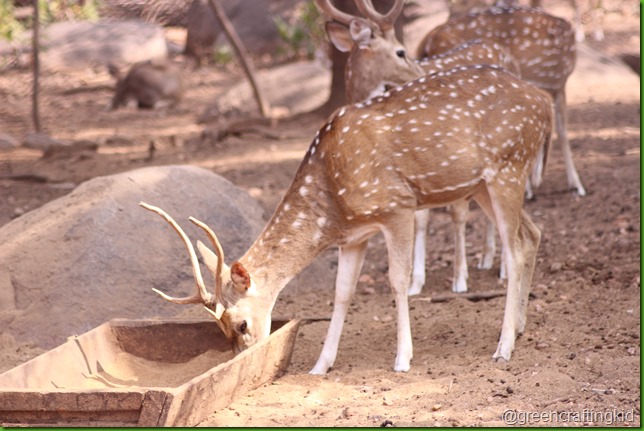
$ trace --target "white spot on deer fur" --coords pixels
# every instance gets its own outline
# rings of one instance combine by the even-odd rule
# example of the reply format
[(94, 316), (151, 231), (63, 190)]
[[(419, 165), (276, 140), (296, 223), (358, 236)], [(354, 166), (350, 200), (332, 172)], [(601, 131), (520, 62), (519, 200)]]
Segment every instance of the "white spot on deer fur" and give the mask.
[(342, 117), (345, 113), (346, 112), (346, 108), (344, 107), (339, 111), (338, 116), (338, 117)]
[(449, 162), (446, 161), (442, 161), (440, 165), (444, 167), (445, 167), (449, 166)]
[(281, 244), (285, 244), (289, 242), (290, 241), (289, 238), (284, 238), (280, 239), (279, 243)]
[(364, 181), (360, 183), (359, 188), (363, 188), (367, 186), (368, 184), (368, 182), (366, 181)]
[(307, 184), (311, 184), (313, 181), (313, 177), (312, 175), (309, 175), (305, 176), (305, 183)]
[(298, 191), (301, 196), (304, 197), (308, 194), (308, 189), (306, 188), (307, 187), (301, 186)]
[(343, 133), (347, 133), (350, 129), (350, 127), (349, 126), (345, 126), (342, 130)]
[(321, 240), (321, 236), (322, 232), (320, 230), (316, 230), (316, 231), (313, 236), (313, 238), (312, 238), (315, 243), (319, 243), (320, 238)]
[(341, 196), (347, 191), (346, 188), (343, 188), (338, 191), (338, 195)]
[(297, 229), (297, 228), (301, 227), (302, 223), (302, 221), (300, 220), (296, 220), (292, 223), (292, 227)]
[(318, 227), (322, 228), (326, 225), (327, 221), (326, 217), (319, 217), (316, 221), (316, 225), (317, 223)]

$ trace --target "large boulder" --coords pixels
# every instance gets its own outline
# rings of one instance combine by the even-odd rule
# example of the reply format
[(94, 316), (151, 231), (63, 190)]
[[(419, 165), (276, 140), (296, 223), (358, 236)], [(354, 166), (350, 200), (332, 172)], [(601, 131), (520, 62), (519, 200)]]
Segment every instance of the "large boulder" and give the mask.
[[(126, 21), (100, 21), (96, 22), (80, 21), (66, 21), (53, 23), (44, 27), (40, 36), (41, 44), (40, 59), (42, 69), (49, 71), (62, 71), (93, 67), (105, 67), (111, 63), (124, 65), (142, 61), (168, 58), (168, 48), (163, 29), (160, 25), (134, 20)], [(9, 55), (16, 49), (25, 52), (31, 52), (31, 32), (24, 32), (14, 44), (0, 44), (0, 55)]]
[[(155, 287), (171, 295), (182, 296), (193, 293), (194, 284), (188, 255), (182, 242), (169, 225), (157, 215), (137, 206), (141, 200), (164, 209), (179, 223), (194, 242), (198, 239), (208, 243), (202, 231), (188, 222), (187, 217), (193, 216), (207, 223), (218, 235), (226, 254), (228, 264), (241, 255), (259, 234), (264, 224), (263, 210), (255, 200), (223, 178), (207, 170), (189, 166), (168, 166), (147, 168), (93, 179), (81, 185), (69, 194), (28, 213), (0, 228), (0, 334), (10, 334), (18, 344), (32, 344), (44, 348), (51, 348), (65, 341), (68, 336), (82, 333), (112, 318), (140, 318), (178, 315), (186, 307), (164, 301), (150, 290)], [(205, 270), (204, 276), (211, 289), (213, 285)]]

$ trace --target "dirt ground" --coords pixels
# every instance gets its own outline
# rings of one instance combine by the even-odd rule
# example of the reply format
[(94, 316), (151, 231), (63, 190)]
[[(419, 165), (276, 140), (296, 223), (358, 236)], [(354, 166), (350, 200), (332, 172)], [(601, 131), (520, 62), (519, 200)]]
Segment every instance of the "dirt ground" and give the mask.
[[(320, 321), (302, 324), (288, 372), (277, 381), (254, 390), (205, 420), (203, 426), (458, 426), (498, 426), (505, 424), (556, 425), (640, 425), (640, 101), (638, 88), (617, 92), (608, 76), (604, 85), (587, 85), (583, 74), (576, 74), (569, 88), (569, 131), (576, 164), (589, 195), (581, 198), (567, 191), (561, 152), (555, 143), (542, 187), (526, 208), (543, 233), (528, 314), (528, 324), (509, 363), (492, 363), (501, 324), (504, 297), (474, 303), (463, 298), (435, 304), (427, 300), (434, 294), (450, 291), (453, 248), (449, 216), (443, 211), (432, 211), (427, 256), (428, 281), (422, 294), (410, 300), (415, 355), (409, 373), (392, 372), (395, 350), (395, 310), (386, 279), (386, 251), (381, 236), (373, 239), (333, 369), (324, 377), (308, 375), (320, 352), (328, 322)], [(98, 150), (43, 158), (40, 150), (21, 148), (0, 150), (0, 225), (67, 193), (86, 179), (146, 166), (185, 163), (212, 169), (256, 197), (270, 214), (280, 199), (322, 119), (282, 124), (270, 133), (247, 133), (214, 143), (203, 139), (197, 118), (221, 92), (239, 80), (239, 70), (208, 68), (199, 70), (186, 69), (188, 91), (184, 102), (176, 108), (142, 112), (132, 108), (111, 112), (104, 110), (111, 98), (109, 77), (106, 72), (84, 71), (44, 76), (42, 112), (46, 133), (65, 141), (86, 139), (102, 143)], [(31, 130), (29, 72), (12, 70), (0, 75), (0, 131), (22, 140)], [(621, 52), (639, 52), (639, 15), (631, 11), (609, 13), (604, 20), (605, 41), (587, 41), (595, 49), (615, 58)], [(332, 314), (333, 289), (328, 286), (281, 295), (274, 311), (274, 317), (323, 317)], [(498, 264), (489, 272), (475, 269), (482, 249), (484, 221), (474, 204), (467, 230), (470, 291), (480, 292), (503, 288), (497, 279)], [(42, 352), (35, 347), (23, 346), (1, 353), (7, 369)], [(7, 175), (38, 175), (7, 180)], [(151, 158), (148, 149), (152, 140), (156, 150)]]

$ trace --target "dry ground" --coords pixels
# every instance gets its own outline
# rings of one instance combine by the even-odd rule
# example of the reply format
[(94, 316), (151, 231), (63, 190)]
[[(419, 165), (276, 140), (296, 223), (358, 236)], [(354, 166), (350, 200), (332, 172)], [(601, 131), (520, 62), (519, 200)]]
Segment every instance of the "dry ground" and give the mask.
[[(302, 325), (290, 368), (282, 378), (247, 394), (203, 422), (208, 426), (377, 426), (389, 421), (396, 425), (503, 425), (502, 413), (509, 408), (519, 412), (624, 413), (618, 424), (640, 425), (640, 119), (638, 87), (625, 90), (609, 78), (592, 86), (583, 74), (576, 74), (569, 90), (569, 127), (576, 163), (589, 194), (582, 199), (566, 191), (564, 170), (559, 147), (553, 148), (544, 185), (538, 191), (538, 198), (525, 206), (543, 232), (525, 335), (518, 340), (512, 361), (504, 365), (490, 362), (500, 330), (504, 298), (475, 302), (459, 299), (444, 303), (429, 303), (427, 297), (450, 290), (453, 246), (448, 215), (436, 210), (430, 224), (427, 265), (429, 277), (424, 293), (410, 302), (415, 349), (411, 372), (402, 374), (391, 371), (395, 352), (395, 311), (386, 280), (386, 254), (382, 238), (374, 238), (348, 319), (334, 368), (324, 377), (307, 375), (318, 356), (328, 321)], [(107, 73), (89, 71), (43, 77), (43, 122), (48, 133), (62, 140), (89, 139), (105, 143), (99, 150), (41, 160), (39, 151), (24, 149), (0, 150), (0, 174), (34, 174), (48, 178), (47, 182), (0, 179), (0, 225), (63, 194), (89, 178), (151, 165), (188, 163), (210, 168), (257, 197), (269, 213), (283, 194), (319, 122), (284, 125), (274, 132), (280, 139), (249, 133), (211, 145), (199, 138), (202, 127), (195, 120), (217, 95), (237, 80), (239, 72), (204, 69), (199, 71), (187, 70), (188, 92), (185, 102), (177, 109), (144, 112), (131, 109), (109, 112), (104, 109), (110, 98)], [(22, 139), (31, 129), (29, 113), (29, 72), (10, 71), (0, 75), (0, 131)], [(328, 285), (280, 296), (274, 315), (293, 317), (328, 316), (332, 311), (333, 291)], [(605, 21), (606, 41), (589, 43), (607, 55), (639, 51), (639, 14), (611, 13)], [(473, 210), (467, 232), (471, 291), (485, 291), (500, 287), (494, 271), (475, 270), (482, 243), (483, 223), (479, 210)], [(21, 346), (1, 352), (4, 370), (40, 353), (38, 348)], [(609, 424), (595, 416), (572, 424)], [(150, 160), (147, 149), (153, 139), (158, 150)], [(530, 422), (534, 425), (552, 425), (552, 415), (549, 422)]]

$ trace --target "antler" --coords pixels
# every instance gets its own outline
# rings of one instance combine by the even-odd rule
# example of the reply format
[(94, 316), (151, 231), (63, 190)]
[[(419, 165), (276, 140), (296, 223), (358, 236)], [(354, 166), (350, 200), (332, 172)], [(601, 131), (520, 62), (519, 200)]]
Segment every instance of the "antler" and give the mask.
[(215, 297), (217, 300), (217, 305), (219, 307), (222, 296), (222, 279), (221, 275), (224, 262), (224, 253), (220, 243), (215, 233), (204, 223), (198, 220), (193, 217), (189, 217), (189, 220), (194, 224), (202, 228), (205, 232), (212, 244), (217, 258), (217, 264), (215, 272), (213, 275), (215, 279)]
[[(214, 296), (208, 292), (204, 284), (199, 265), (198, 259), (193, 246), (186, 234), (176, 222), (166, 212), (159, 208), (140, 201), (139, 205), (148, 210), (156, 213), (166, 220), (182, 238), (188, 250), (197, 287), (197, 292), (191, 296), (179, 298), (172, 297), (154, 288), (152, 289), (166, 300), (180, 304), (195, 304), (202, 303), (206, 305), (213, 305), (222, 296), (218, 295)], [(221, 290), (221, 267), (223, 260), (223, 251), (217, 266), (219, 271), (216, 283), (219, 288), (219, 294)], [(203, 228), (205, 225), (197, 220), (191, 218), (191, 221)], [(219, 251), (221, 251), (221, 247), (217, 241)], [(216, 237), (212, 234), (215, 239), (216, 242)]]
[(352, 20), (356, 19), (357, 17), (339, 10), (332, 4), (330, 0), (314, 0), (319, 9), (321, 10), (332, 19), (338, 22), (349, 26)]
[(371, 0), (355, 0), (356, 6), (364, 16), (379, 26), (383, 32), (391, 30), (394, 26), (395, 21), (403, 10), (404, 2), (403, 0), (396, 0), (391, 9), (384, 15), (376, 11)]

